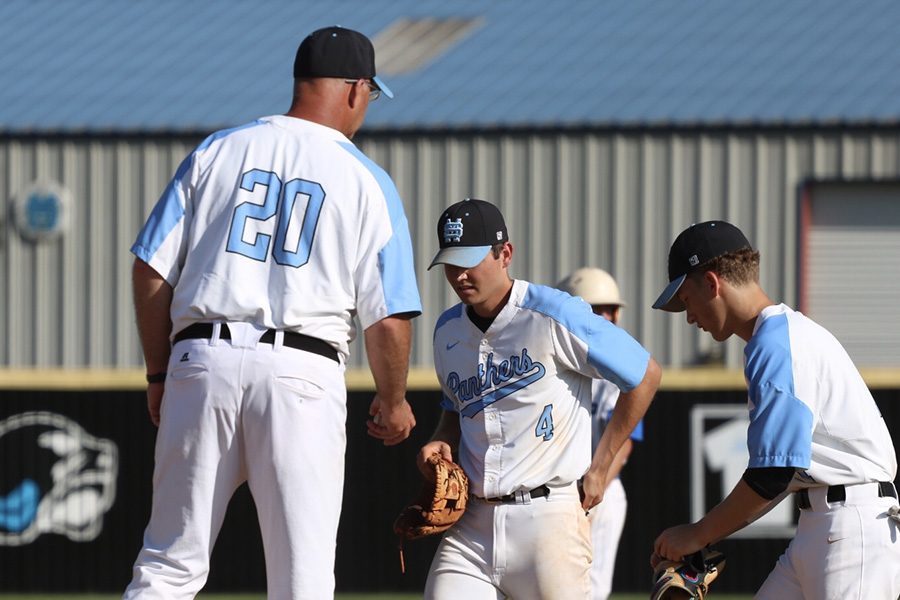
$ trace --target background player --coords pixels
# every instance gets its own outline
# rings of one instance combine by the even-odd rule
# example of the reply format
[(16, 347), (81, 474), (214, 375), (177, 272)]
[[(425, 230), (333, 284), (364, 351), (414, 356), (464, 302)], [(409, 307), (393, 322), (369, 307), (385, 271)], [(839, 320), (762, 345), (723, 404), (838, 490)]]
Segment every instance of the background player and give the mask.
[[(644, 349), (624, 331), (592, 313), (587, 303), (557, 290), (508, 277), (513, 251), (501, 212), (489, 202), (471, 199), (450, 206), (440, 217), (437, 229), (440, 249), (431, 265), (444, 264), (444, 275), (462, 302), (440, 316), (434, 334), (434, 365), (442, 386), (444, 411), (432, 440), (418, 452), (419, 466), (435, 452), (450, 460), (458, 448), (459, 462), (470, 478), (470, 501), (460, 521), (444, 535), (433, 560), (426, 584), (425, 598), (481, 600), (506, 596), (522, 600), (533, 598), (589, 598), (590, 533), (585, 511), (600, 502), (608, 483), (616, 453), (649, 406), (659, 382), (660, 368)], [(592, 461), (590, 451), (590, 380), (599, 376), (614, 382), (624, 390)], [(579, 499), (578, 479), (583, 476), (583, 500)]]
[(670, 282), (653, 307), (672, 312), (686, 311), (687, 324), (695, 324), (720, 342), (735, 334), (745, 340), (745, 375), (749, 386), (748, 469), (729, 495), (698, 522), (666, 529), (655, 541), (652, 563), (660, 557), (676, 560), (736, 532), (791, 492), (797, 492), (801, 512), (795, 537), (755, 597), (774, 600), (855, 598), (895, 600), (900, 592), (900, 528), (894, 480), (898, 464), (890, 434), (865, 383), (842, 346), (827, 330), (783, 304), (775, 304), (759, 286), (759, 256), (739, 228), (722, 220), (694, 224), (677, 237), (670, 250), (668, 264)]
[[(608, 477), (609, 483), (603, 494), (603, 501), (589, 512), (593, 553), (591, 572), (592, 599), (597, 600), (606, 600), (610, 595), (618, 545), (623, 531), (627, 509), (627, 498), (619, 474), (630, 456), (634, 441), (640, 442), (643, 438), (643, 421), (639, 421), (629, 438), (623, 444), (613, 460)], [(626, 305), (621, 299), (618, 285), (610, 274), (599, 268), (584, 267), (576, 270), (558, 283), (556, 287), (589, 303), (594, 314), (601, 316), (615, 324), (619, 322), (620, 310)], [(591, 418), (592, 422), (592, 452), (596, 448), (615, 407), (620, 391), (618, 387), (606, 379), (593, 379), (592, 384)]]
[(332, 598), (334, 553), (343, 486), (346, 407), (344, 369), (356, 313), (362, 326), (377, 391), (370, 408), (369, 434), (392, 445), (405, 439), (416, 422), (405, 396), (411, 333), (409, 318), (420, 313), (408, 226), (399, 196), (389, 177), (349, 142), (363, 121), (371, 99), (392, 94), (375, 75), (374, 50), (366, 36), (348, 29), (329, 27), (312, 33), (299, 45), (294, 66), (294, 97), (288, 114), (262, 118), (242, 127), (212, 134), (185, 159), (133, 245), (135, 308), (148, 371), (148, 404), (152, 421), (158, 424), (152, 514), (125, 598), (192, 598), (206, 581), (210, 554), (234, 489), (247, 480), (257, 508), (265, 552), (268, 598)]

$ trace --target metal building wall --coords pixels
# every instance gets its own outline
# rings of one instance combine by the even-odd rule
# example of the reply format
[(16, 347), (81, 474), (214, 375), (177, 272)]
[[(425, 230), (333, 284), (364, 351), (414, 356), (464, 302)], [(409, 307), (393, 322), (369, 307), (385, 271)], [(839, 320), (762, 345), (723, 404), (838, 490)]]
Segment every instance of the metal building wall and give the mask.
[[(362, 148), (391, 173), (405, 199), (416, 248), (419, 282), (426, 311), (419, 323), (415, 363), (430, 366), (430, 328), (440, 311), (455, 300), (438, 270), (424, 272), (435, 250), (435, 223), (442, 207), (470, 195), (497, 202), (505, 213), (514, 245), (513, 276), (551, 285), (573, 269), (586, 264), (606, 268), (617, 278), (627, 304), (621, 325), (635, 335), (665, 365), (680, 367), (717, 359), (717, 345), (709, 336), (684, 326), (682, 318), (649, 309), (666, 280), (666, 256), (673, 237), (690, 223), (720, 217), (738, 223), (762, 252), (762, 283), (773, 298), (795, 305), (797, 298), (798, 185), (808, 178), (874, 179), (895, 177), (900, 167), (900, 130), (650, 130), (596, 131), (552, 133), (487, 133), (370, 137), (361, 141)], [(723, 358), (727, 367), (741, 367), (742, 344), (733, 339), (726, 344)]]
[(900, 305), (893, 300), (900, 295), (900, 197), (900, 181), (868, 184), (821, 181), (804, 187), (801, 204), (801, 239), (805, 239), (800, 262), (804, 265), (799, 292), (800, 309), (836, 336), (856, 363), (888, 368), (900, 366)]
[[(664, 365), (680, 367), (718, 358), (714, 341), (681, 323), (682, 317), (659, 313), (648, 308), (666, 280), (665, 263), (669, 243), (678, 232), (692, 222), (721, 217), (738, 223), (762, 252), (762, 283), (773, 298), (795, 305), (797, 296), (798, 185), (806, 179), (895, 179), (900, 173), (900, 128), (775, 129), (650, 129), (549, 132), (400, 133), (359, 135), (359, 146), (392, 174), (407, 206), (425, 311), (417, 324), (412, 368), (431, 369), (431, 328), (439, 312), (455, 301), (439, 270), (425, 271), (435, 250), (435, 223), (443, 207), (470, 195), (497, 202), (505, 213), (515, 250), (512, 275), (550, 285), (581, 264), (604, 267), (616, 276), (627, 304), (622, 322)], [(131, 310), (129, 246), (164, 185), (199, 137), (0, 137), (0, 191), (7, 202), (35, 179), (50, 179), (67, 187), (74, 195), (69, 231), (59, 240), (41, 243), (23, 241), (5, 212), (0, 229), (0, 367), (140, 367), (142, 363)], [(741, 346), (733, 340), (725, 345), (725, 366), (740, 367)], [(356, 345), (350, 367), (365, 365), (361, 345)]]
[(11, 209), (4, 211), (0, 242), (0, 365), (11, 367), (126, 367), (143, 365), (132, 310), (130, 276), (131, 257), (129, 250), (138, 230), (169, 178), (196, 140), (65, 137), (0, 139), (0, 193), (7, 204), (35, 180), (54, 180), (72, 192), (67, 231), (58, 239), (42, 242), (25, 241), (13, 226)]

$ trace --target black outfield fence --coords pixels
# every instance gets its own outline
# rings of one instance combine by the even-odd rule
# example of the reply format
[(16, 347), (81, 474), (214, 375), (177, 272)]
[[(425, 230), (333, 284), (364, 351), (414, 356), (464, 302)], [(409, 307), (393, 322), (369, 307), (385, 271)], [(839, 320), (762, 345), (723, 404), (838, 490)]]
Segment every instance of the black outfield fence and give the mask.
[[(143, 391), (58, 392), (0, 391), (0, 589), (6, 592), (119, 592), (127, 584), (149, 512), (155, 430), (147, 418)], [(665, 527), (691, 520), (692, 513), (717, 503), (740, 464), (741, 415), (746, 413), (746, 395), (740, 390), (692, 392), (660, 391), (645, 421), (645, 441), (637, 446), (622, 476), (629, 498), (629, 511), (618, 557), (613, 590), (639, 592), (649, 589), (649, 554), (653, 538)], [(371, 392), (351, 392), (349, 400), (347, 470), (344, 505), (338, 539), (336, 570), (338, 591), (420, 591), (437, 542), (436, 538), (405, 544), (406, 574), (400, 574), (398, 547), (390, 526), (401, 507), (415, 495), (420, 483), (414, 463), (415, 452), (428, 439), (439, 415), (438, 391), (410, 393), (418, 424), (410, 440), (388, 449), (366, 435), (365, 423)], [(265, 589), (263, 554), (252, 500), (245, 485), (236, 493), (214, 551), (207, 591), (261, 591)], [(720, 592), (753, 592), (786, 546), (796, 509), (790, 501), (771, 523), (759, 523), (751, 537), (728, 539), (719, 546), (739, 569), (726, 569), (716, 586)], [(896, 440), (900, 438), (900, 390), (877, 389), (873, 393)]]

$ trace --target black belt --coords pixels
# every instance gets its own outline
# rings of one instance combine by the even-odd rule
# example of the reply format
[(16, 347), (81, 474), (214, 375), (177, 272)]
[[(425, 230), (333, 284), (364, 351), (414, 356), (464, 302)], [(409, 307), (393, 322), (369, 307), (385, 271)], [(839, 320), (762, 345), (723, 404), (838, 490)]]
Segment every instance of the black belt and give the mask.
[[(846, 500), (846, 490), (844, 485), (834, 485), (827, 488), (826, 499), (828, 503), (840, 502)], [(897, 492), (893, 482), (878, 482), (878, 497), (890, 497), (897, 498)], [(799, 509), (807, 509), (811, 508), (808, 489), (807, 487), (797, 492), (797, 500)]]
[[(283, 345), (292, 348), (314, 353), (339, 362), (338, 353), (332, 346), (320, 339), (290, 331), (284, 331)], [(186, 339), (210, 339), (213, 334), (213, 323), (195, 323), (176, 333), (173, 344)], [(276, 330), (269, 329), (260, 337), (259, 342), (274, 344)], [(231, 340), (231, 334), (226, 324), (221, 324), (220, 339)]]
[[(485, 502), (493, 504), (506, 504), (515, 503), (517, 500), (517, 493), (512, 493), (503, 496), (491, 498), (482, 498)], [(548, 486), (545, 484), (526, 492), (532, 498), (536, 498), (549, 496), (550, 490)]]

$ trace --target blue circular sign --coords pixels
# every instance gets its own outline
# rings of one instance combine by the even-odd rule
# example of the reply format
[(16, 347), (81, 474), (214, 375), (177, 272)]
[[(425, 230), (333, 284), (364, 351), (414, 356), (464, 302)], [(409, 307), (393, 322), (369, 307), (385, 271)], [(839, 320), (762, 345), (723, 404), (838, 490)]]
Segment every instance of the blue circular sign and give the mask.
[(43, 240), (59, 236), (65, 228), (69, 201), (68, 191), (56, 184), (47, 182), (39, 182), (31, 185), (19, 195), (15, 204), (15, 221), (17, 229), (24, 238), (34, 240)]

